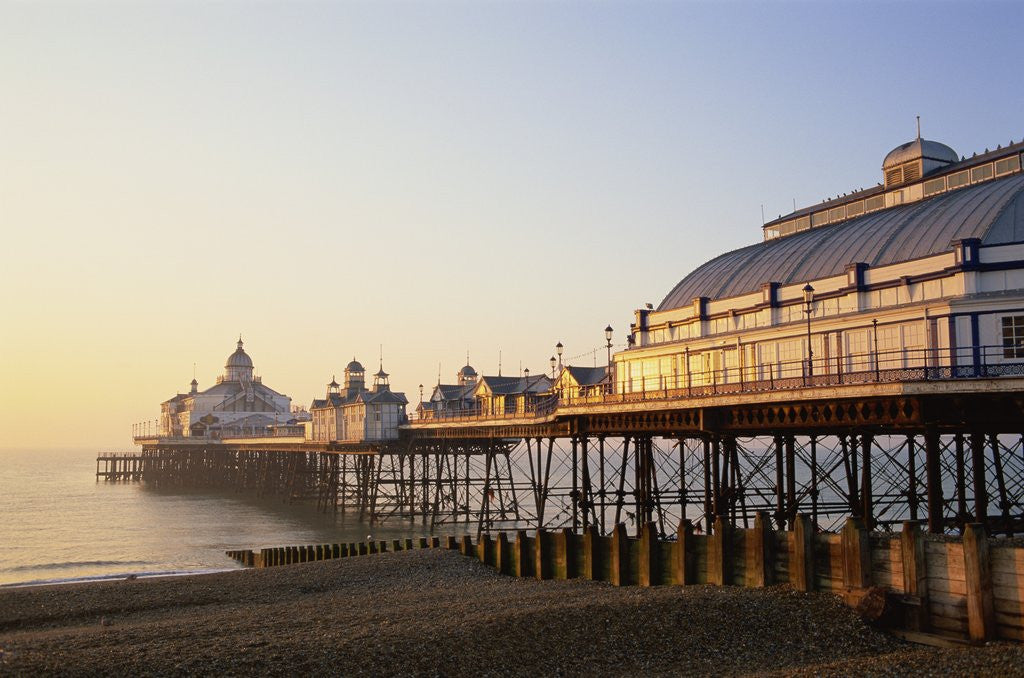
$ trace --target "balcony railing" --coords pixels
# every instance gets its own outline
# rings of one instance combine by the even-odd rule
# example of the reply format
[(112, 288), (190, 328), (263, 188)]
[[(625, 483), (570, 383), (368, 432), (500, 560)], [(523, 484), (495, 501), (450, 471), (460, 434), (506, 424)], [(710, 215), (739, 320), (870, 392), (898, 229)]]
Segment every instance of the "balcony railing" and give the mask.
[(984, 346), (949, 349), (906, 349), (801, 359), (677, 374), (620, 379), (616, 382), (583, 387), (550, 395), (523, 409), (494, 413), (477, 408), (451, 411), (422, 410), (414, 419), (419, 422), (436, 421), (454, 422), (548, 417), (559, 409), (587, 405), (676, 400), (719, 395), (791, 390), (813, 387), (902, 382), (939, 381), (987, 378), (1024, 377), (1024, 345), (1018, 346)]

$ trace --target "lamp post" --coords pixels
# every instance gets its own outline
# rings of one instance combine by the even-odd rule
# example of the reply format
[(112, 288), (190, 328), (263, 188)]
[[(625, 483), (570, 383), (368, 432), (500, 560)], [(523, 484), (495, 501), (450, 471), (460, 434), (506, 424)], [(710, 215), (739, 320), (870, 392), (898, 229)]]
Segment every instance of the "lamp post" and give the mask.
[(556, 353), (558, 357), (558, 366), (560, 370), (562, 363), (562, 357), (564, 349), (563, 344), (559, 341), (555, 347)]
[(880, 377), (878, 342), (878, 319), (872, 319), (873, 337), (873, 342), (874, 364), (876, 381), (879, 381)]
[(553, 355), (549, 361), (551, 367), (552, 379), (555, 379), (556, 373), (556, 359)]
[(811, 343), (811, 318), (813, 309), (814, 295), (814, 288), (808, 283), (803, 289), (803, 294), (805, 306), (804, 311), (807, 317), (807, 358), (808, 366), (807, 373), (808, 377), (813, 377), (813, 351)]
[(605, 336), (607, 344), (607, 363), (610, 369), (611, 363), (611, 355), (612, 341), (613, 329), (609, 324), (605, 329)]

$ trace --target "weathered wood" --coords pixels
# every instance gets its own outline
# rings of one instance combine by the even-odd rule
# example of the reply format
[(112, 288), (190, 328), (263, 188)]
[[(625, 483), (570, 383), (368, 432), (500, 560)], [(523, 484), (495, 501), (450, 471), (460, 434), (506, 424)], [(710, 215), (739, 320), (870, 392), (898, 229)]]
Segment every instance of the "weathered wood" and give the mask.
[(458, 544), (455, 535), (447, 535), (445, 543), (445, 548), (449, 550), (458, 550)]
[(695, 583), (695, 578), (693, 572), (694, 551), (693, 546), (694, 528), (692, 522), (688, 519), (684, 519), (679, 522), (677, 530), (677, 540), (674, 545), (673, 558), (673, 564), (672, 583), (679, 585), (685, 585)]
[(995, 619), (991, 572), (989, 566), (989, 549), (985, 527), (980, 523), (970, 523), (965, 526), (963, 537), (969, 636), (974, 641), (987, 641), (995, 638)]
[(746, 543), (746, 586), (753, 587), (763, 587), (772, 583), (773, 566), (772, 561), (772, 547), (775, 541), (768, 511), (759, 511), (756, 515), (753, 529), (745, 531)]
[(814, 531), (813, 526), (806, 514), (798, 514), (795, 519), (793, 532), (792, 547), (789, 565), (790, 582), (797, 591), (811, 591), (815, 589)]
[(625, 524), (617, 523), (613, 529), (610, 559), (610, 579), (612, 584), (616, 586), (628, 585), (631, 581), (629, 562), (629, 542)]
[(525, 530), (517, 530), (515, 539), (512, 559), (514, 570), (514, 574), (519, 577), (524, 577), (528, 576), (532, 573), (528, 551), (528, 542), (529, 538)]
[(534, 576), (539, 580), (548, 579), (552, 578), (552, 569), (551, 542), (549, 533), (545, 530), (541, 528), (536, 530), (534, 542)]
[(573, 533), (571, 529), (564, 529), (558, 531), (551, 535), (551, 543), (552, 575), (554, 579), (568, 579), (570, 575), (569, 572), (569, 565), (570, 537)]
[(494, 560), (496, 569), (502, 574), (509, 574), (511, 571), (511, 554), (510, 547), (506, 533), (500, 531), (495, 539), (494, 550), (495, 555)]
[(657, 569), (658, 561), (657, 525), (653, 522), (648, 522), (641, 526), (638, 563), (637, 584), (643, 587), (649, 587), (657, 583), (658, 579)]
[(584, 530), (583, 539), (583, 571), (582, 575), (585, 579), (594, 580), (598, 575), (600, 571), (600, 566), (598, 562), (599, 553), (598, 546), (600, 542), (600, 538), (597, 526), (591, 524)]
[(924, 541), (919, 522), (915, 521), (903, 522), (903, 528), (900, 536), (902, 568), (902, 590), (906, 595), (917, 597), (919, 604), (907, 607), (905, 622), (907, 629), (915, 631), (927, 631), (929, 627), (928, 622), (928, 595), (927, 562), (925, 556)]
[[(473, 555), (473, 543), (470, 535), (466, 534), (461, 537), (459, 550), (462, 555), (467, 556)], [(426, 545), (421, 545), (421, 548), (426, 548)]]
[(848, 590), (861, 589), (871, 586), (871, 563), (869, 533), (865, 528), (863, 519), (854, 517), (847, 520), (841, 533), (843, 566), (843, 586)]
[(479, 562), (487, 564), (488, 559), (488, 552), (490, 544), (490, 536), (487, 532), (480, 534), (476, 549), (476, 554)]
[(714, 523), (714, 530), (709, 539), (708, 566), (708, 583), (720, 586), (728, 583), (730, 576), (730, 549), (732, 537), (731, 532), (731, 525), (721, 516), (717, 516)]

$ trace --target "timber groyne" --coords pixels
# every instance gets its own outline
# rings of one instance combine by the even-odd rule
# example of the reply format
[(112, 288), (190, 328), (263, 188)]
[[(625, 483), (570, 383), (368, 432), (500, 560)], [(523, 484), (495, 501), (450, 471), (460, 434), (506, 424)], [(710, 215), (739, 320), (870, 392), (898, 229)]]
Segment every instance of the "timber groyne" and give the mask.
[[(870, 532), (858, 518), (848, 520), (840, 533), (814, 533), (807, 516), (799, 515), (791, 531), (773, 531), (767, 515), (761, 513), (751, 529), (734, 528), (720, 518), (712, 535), (696, 533), (690, 520), (681, 521), (674, 539), (659, 539), (655, 523), (645, 524), (638, 538), (628, 536), (625, 525), (618, 524), (609, 536), (601, 536), (593, 526), (580, 534), (571, 530), (481, 534), (475, 542), (470, 535), (444, 537), (443, 547), (477, 559), (507, 575), (543, 579), (584, 579), (608, 582), (616, 586), (639, 586), (708, 584), (756, 587), (786, 583), (797, 590), (835, 593), (869, 620), (898, 631), (904, 638), (934, 643), (943, 639), (982, 642), (994, 640), (1024, 641), (1024, 546), (1009, 540), (988, 538), (982, 525), (969, 524), (962, 538), (928, 536), (917, 522), (907, 521), (899, 534)], [(280, 547), (227, 552), (229, 556), (250, 567), (267, 567), (419, 548), (442, 548), (440, 536), (401, 540)]]

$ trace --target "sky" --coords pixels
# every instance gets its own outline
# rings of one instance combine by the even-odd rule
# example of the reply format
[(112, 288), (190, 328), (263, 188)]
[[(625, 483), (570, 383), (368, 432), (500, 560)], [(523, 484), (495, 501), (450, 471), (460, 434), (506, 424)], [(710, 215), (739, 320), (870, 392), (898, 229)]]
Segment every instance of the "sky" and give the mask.
[(186, 389), (194, 373), (202, 389), (213, 384), (240, 333), (264, 383), (306, 407), (354, 356), (375, 372), (381, 355), (393, 387), (417, 402), (419, 384), (450, 382), (467, 357), (483, 373), (545, 370), (559, 340), (572, 364), (603, 362), (606, 324), (620, 347), (636, 308), (658, 303), (685, 274), (713, 256), (761, 240), (762, 208), (767, 219), (881, 181), (880, 161), (890, 149), (913, 138), (918, 114), (924, 135), (968, 155), (1024, 136), (1019, 27), (1024, 23), (1024, 3), (878, 2), (13, 2), (0, 1), (0, 448), (79, 447), (130, 450), (132, 423), (158, 418), (160, 402)]

